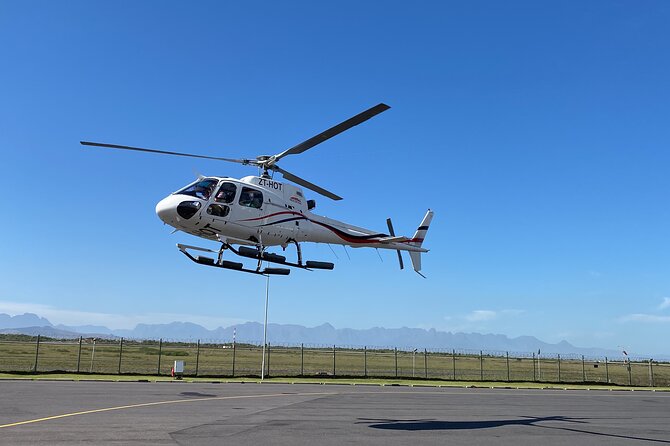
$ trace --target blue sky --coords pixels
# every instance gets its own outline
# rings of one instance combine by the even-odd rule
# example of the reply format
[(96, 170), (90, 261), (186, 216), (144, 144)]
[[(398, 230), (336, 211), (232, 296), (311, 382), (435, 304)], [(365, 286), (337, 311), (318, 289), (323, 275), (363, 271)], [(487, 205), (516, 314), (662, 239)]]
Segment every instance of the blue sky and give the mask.
[(635, 353), (670, 353), (670, 219), (669, 192), (670, 90), (670, 6), (665, 2), (342, 2), (0, 2), (0, 183), (5, 199), (0, 221), (0, 312), (34, 311), (56, 323), (129, 327), (139, 322), (194, 321), (210, 327), (263, 318), (264, 279), (201, 267), (177, 253), (175, 243), (199, 241), (162, 225), (154, 212), (154, 204), (201, 173), (239, 177), (256, 173), (247, 167), (210, 161), (81, 148), (80, 139), (232, 157), (248, 157), (279, 152), (381, 101), (392, 109), (282, 165), (346, 198), (338, 204), (317, 195), (318, 213), (377, 230), (385, 230), (385, 217), (392, 217), (397, 232), (411, 235), (427, 208), (436, 210), (423, 263), (427, 281), (410, 271), (398, 271), (394, 253), (349, 249), (350, 261), (341, 247), (305, 246), (307, 257), (337, 263), (334, 272), (298, 272), (271, 281), (270, 321), (314, 326), (328, 321), (336, 327), (402, 326), (534, 336), (553, 343), (565, 339), (581, 346), (624, 347)]

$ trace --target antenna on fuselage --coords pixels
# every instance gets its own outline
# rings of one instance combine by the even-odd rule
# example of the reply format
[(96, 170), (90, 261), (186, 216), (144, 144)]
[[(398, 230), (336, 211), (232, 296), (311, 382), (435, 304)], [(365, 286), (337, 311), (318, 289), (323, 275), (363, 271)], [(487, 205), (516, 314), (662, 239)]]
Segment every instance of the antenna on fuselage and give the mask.
[(336, 253), (335, 251), (330, 244), (327, 244), (327, 245), (330, 249), (336, 258), (339, 259), (339, 257)]
[(342, 245), (344, 249), (345, 253), (347, 256), (349, 260), (351, 260), (350, 256), (348, 252), (347, 247), (346, 245)]

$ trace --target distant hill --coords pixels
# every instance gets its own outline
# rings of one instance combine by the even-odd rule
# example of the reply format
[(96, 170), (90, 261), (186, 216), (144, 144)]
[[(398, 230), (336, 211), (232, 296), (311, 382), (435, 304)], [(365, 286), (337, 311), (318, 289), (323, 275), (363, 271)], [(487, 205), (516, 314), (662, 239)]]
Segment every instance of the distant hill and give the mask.
[[(576, 347), (565, 341), (555, 344), (546, 343), (532, 336), (524, 336), (513, 338), (498, 334), (456, 333), (415, 328), (388, 328), (376, 327), (368, 329), (338, 329), (327, 323), (314, 327), (284, 324), (268, 324), (268, 341), (273, 344), (291, 344), (353, 346), (386, 347), (405, 349), (429, 349), (456, 350), (521, 353), (540, 352), (544, 355), (552, 354), (619, 357), (620, 353), (614, 350)], [(133, 329), (112, 329), (102, 326), (85, 325), (79, 326), (53, 325), (46, 319), (30, 313), (13, 317), (6, 314), (0, 314), (0, 333), (39, 335), (60, 338), (75, 338), (83, 335), (87, 337), (112, 338), (120, 337), (138, 339), (200, 340), (204, 342), (232, 342), (234, 332), (238, 342), (262, 343), (263, 327), (261, 323), (251, 322), (209, 330), (197, 324), (186, 322), (174, 322), (166, 324), (139, 324)]]
[(81, 335), (79, 333), (63, 330), (61, 330), (51, 326), (35, 326), (31, 327), (7, 328), (0, 328), (0, 334), (23, 334), (33, 336), (39, 335), (54, 338), (77, 338)]
[(60, 324), (54, 327), (66, 331), (70, 331), (79, 334), (99, 334), (101, 338), (108, 335), (113, 337), (113, 330), (103, 326), (88, 325), (74, 326), (68, 326)]
[(0, 312), (0, 329), (5, 328), (37, 327), (53, 326), (47, 319), (38, 316), (32, 313), (26, 313), (22, 315), (11, 316)]

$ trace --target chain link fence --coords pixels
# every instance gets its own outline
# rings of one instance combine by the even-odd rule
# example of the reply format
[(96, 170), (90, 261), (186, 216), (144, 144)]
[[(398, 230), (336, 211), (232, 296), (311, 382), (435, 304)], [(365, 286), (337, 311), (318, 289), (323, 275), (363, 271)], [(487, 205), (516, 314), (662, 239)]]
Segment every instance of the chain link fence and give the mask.
[[(490, 352), (465, 350), (425, 349), (369, 348), (314, 345), (268, 345), (266, 349), (266, 376), (299, 376), (407, 378), (465, 381), (538, 382), (553, 383), (594, 383), (633, 386), (670, 386), (670, 363), (640, 358), (593, 358), (571, 355), (543, 355), (512, 352)], [(120, 340), (82, 338), (66, 340), (24, 336), (14, 336), (10, 339), (0, 339), (0, 372), (36, 373), (52, 372), (110, 374), (169, 375), (176, 359), (184, 361), (184, 375), (207, 377), (259, 377), (263, 351), (262, 345), (250, 343), (222, 343), (214, 341)]]

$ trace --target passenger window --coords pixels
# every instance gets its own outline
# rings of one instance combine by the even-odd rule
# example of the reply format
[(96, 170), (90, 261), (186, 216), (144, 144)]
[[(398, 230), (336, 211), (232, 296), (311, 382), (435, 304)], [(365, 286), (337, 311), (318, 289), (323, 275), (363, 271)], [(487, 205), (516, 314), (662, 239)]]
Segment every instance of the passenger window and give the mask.
[(211, 204), (207, 209), (207, 213), (214, 216), (223, 217), (227, 216), (230, 210), (231, 209), (227, 206), (218, 204)]
[(263, 201), (263, 197), (262, 192), (248, 187), (243, 187), (240, 197), (239, 202), (241, 206), (257, 208), (260, 209), (262, 205)]
[(228, 203), (232, 203), (235, 197), (236, 191), (236, 187), (234, 183), (224, 182), (221, 186), (217, 194), (216, 193), (215, 201), (219, 202)]

